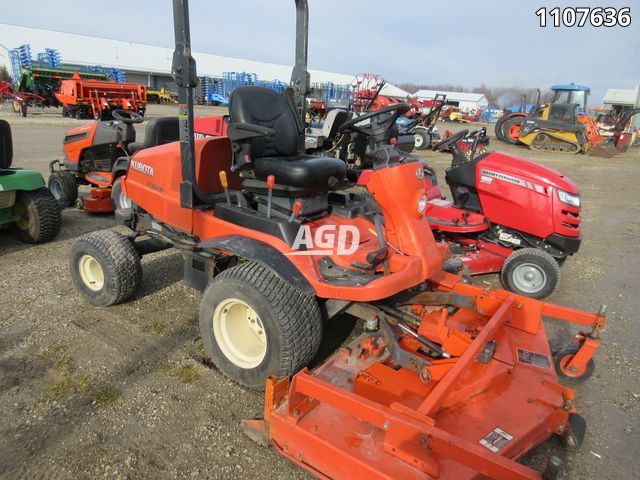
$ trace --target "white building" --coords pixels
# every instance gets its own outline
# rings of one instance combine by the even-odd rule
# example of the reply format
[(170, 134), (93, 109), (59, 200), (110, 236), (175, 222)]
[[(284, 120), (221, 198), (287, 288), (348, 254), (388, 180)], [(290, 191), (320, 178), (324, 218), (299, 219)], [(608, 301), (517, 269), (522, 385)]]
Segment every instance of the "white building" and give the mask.
[(608, 89), (603, 99), (603, 104), (613, 106), (640, 107), (640, 85), (634, 89), (630, 90), (616, 89)]
[(470, 110), (485, 109), (488, 105), (488, 101), (484, 94), (478, 93), (456, 92), (429, 90), (424, 89), (416, 92), (413, 96), (417, 97), (420, 101), (427, 100), (433, 100), (437, 94), (445, 94), (446, 96), (447, 103), (451, 105), (456, 106), (465, 111)]
[[(109, 68), (117, 68), (126, 72), (127, 81), (145, 84), (154, 88), (167, 87), (172, 88), (173, 82), (170, 76), (173, 49), (150, 45), (41, 29), (0, 23), (0, 63), (10, 68), (9, 50), (29, 43), (34, 57), (47, 48), (57, 49), (62, 54), (62, 61), (65, 65), (78, 66), (93, 66), (98, 65)], [(223, 72), (248, 72), (257, 74), (259, 79), (267, 81), (278, 80), (288, 82), (291, 76), (292, 66), (193, 52), (199, 76), (222, 77)], [(310, 70), (312, 82), (331, 82), (342, 85), (350, 84), (355, 75)]]

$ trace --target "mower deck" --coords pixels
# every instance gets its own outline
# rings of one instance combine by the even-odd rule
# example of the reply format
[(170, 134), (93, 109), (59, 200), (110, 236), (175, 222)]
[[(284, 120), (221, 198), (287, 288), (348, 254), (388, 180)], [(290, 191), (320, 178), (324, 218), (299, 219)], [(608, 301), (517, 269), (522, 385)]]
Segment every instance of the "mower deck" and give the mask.
[(473, 479), (484, 475), (500, 479), (541, 479), (540, 473), (520, 464), (516, 460), (554, 434), (563, 435), (569, 431), (569, 417), (574, 411), (575, 392), (559, 384), (542, 319), (546, 315), (591, 326), (595, 331), (603, 328), (604, 316), (581, 313), (500, 291), (486, 293), (476, 287), (459, 285), (453, 288), (454, 309), (412, 304), (412, 312), (421, 311), (419, 334), (447, 345), (451, 358), (432, 358), (422, 354), (419, 343), (396, 327), (394, 333), (402, 350), (427, 361), (427, 367), (399, 366), (397, 355), (379, 332), (363, 334), (315, 370), (299, 372), (291, 381), (271, 379), (267, 385), (264, 420), (245, 422), (246, 434), (263, 443), (270, 441), (283, 454), (320, 478), (419, 479)]

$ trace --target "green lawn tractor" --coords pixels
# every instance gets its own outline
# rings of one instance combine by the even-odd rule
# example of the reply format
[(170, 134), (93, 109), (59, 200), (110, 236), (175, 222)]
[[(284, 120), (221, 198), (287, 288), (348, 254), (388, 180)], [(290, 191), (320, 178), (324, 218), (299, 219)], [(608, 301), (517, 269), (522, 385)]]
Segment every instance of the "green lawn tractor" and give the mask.
[(11, 168), (13, 153), (12, 135), (9, 123), (0, 119), (0, 229), (10, 228), (19, 239), (27, 243), (43, 243), (51, 240), (59, 233), (61, 225), (61, 214), (59, 206), (50, 191), (46, 188), (43, 176), (38, 171)]

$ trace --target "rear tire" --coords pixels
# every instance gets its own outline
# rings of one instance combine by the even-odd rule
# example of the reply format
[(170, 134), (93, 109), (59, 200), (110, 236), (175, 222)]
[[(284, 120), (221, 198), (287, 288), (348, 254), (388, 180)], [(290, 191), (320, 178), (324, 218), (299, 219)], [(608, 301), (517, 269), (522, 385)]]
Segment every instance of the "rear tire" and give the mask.
[(78, 186), (75, 177), (70, 172), (63, 170), (52, 172), (48, 180), (48, 188), (51, 192), (61, 208), (65, 208), (74, 205), (78, 197)]
[(200, 305), (199, 322), (205, 350), (219, 370), (228, 377), (238, 383), (254, 389), (263, 389), (268, 377), (273, 376), (280, 378), (296, 373), (310, 362), (318, 350), (322, 336), (322, 320), (319, 306), (316, 297), (299, 292), (281, 279), (271, 270), (255, 262), (245, 262), (226, 270), (214, 278), (204, 293)]
[(546, 252), (533, 248), (524, 248), (515, 251), (508, 257), (503, 266), (500, 276), (501, 282), (506, 289), (518, 294), (538, 299), (546, 298), (556, 290), (560, 280), (560, 269), (556, 260)]
[(519, 128), (523, 123), (525, 117), (514, 117), (505, 122), (503, 126), (503, 133), (505, 142), (516, 146), (519, 142), (518, 138), (514, 133), (519, 132)]
[(428, 149), (431, 145), (431, 138), (427, 132), (421, 129), (417, 129), (412, 132), (415, 138), (414, 147), (418, 150), (424, 150)]
[(13, 225), (13, 229), (20, 240), (26, 243), (43, 243), (51, 240), (57, 236), (61, 227), (61, 215), (59, 206), (50, 191), (43, 187), (32, 191), (18, 191), (13, 211), (23, 217)]
[(140, 285), (142, 278), (142, 269), (139, 255), (130, 239), (119, 233), (109, 230), (103, 230), (87, 234), (77, 239), (72, 246), (69, 263), (72, 278), (76, 286), (85, 297), (92, 303), (99, 306), (109, 306), (124, 302), (132, 296)]

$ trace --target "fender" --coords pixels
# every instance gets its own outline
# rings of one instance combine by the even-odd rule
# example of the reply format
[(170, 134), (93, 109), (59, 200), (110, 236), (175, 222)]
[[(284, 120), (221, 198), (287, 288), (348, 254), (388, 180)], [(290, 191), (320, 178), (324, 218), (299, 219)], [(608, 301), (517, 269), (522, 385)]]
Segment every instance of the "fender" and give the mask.
[(114, 163), (112, 168), (112, 172), (114, 179), (118, 176), (118, 174), (122, 173), (126, 174), (128, 170), (130, 162), (130, 157), (122, 157), (117, 159)]
[(305, 294), (316, 296), (316, 292), (308, 281), (288, 258), (275, 248), (263, 242), (253, 239), (236, 235), (231, 235), (205, 240), (199, 243), (198, 247), (204, 249), (214, 249), (224, 251), (245, 259), (255, 261), (270, 269), (280, 278), (294, 288)]

